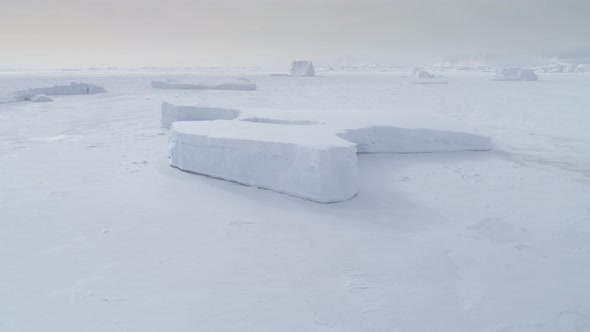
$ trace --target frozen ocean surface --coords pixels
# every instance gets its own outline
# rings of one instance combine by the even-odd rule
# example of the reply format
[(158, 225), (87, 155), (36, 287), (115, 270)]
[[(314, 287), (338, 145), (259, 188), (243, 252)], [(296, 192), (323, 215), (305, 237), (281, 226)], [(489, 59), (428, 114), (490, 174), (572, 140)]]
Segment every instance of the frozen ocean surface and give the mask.
[[(92, 81), (110, 92), (86, 96), (55, 96), (52, 103), (0, 103), (0, 332), (188, 331), (402, 331), (569, 332), (590, 330), (590, 114), (590, 74), (539, 74), (539, 81), (500, 83), (489, 80), (491, 73), (463, 71), (442, 72), (452, 85), (406, 85), (408, 70), (387, 72), (319, 72), (315, 78), (271, 78), (272, 71), (241, 69), (205, 70), (103, 70), (67, 72), (4, 72), (0, 81), (0, 96), (28, 88)], [(359, 194), (352, 200), (326, 205), (180, 171), (168, 165), (168, 130), (161, 128), (161, 104), (165, 101), (177, 105), (205, 105), (242, 110), (247, 108), (271, 110), (274, 114), (252, 115), (256, 118), (317, 122), (350, 120), (360, 126), (377, 121), (386, 126), (405, 118), (412, 125), (416, 114), (431, 114), (493, 138), (493, 151), (425, 154), (374, 154), (358, 156)], [(243, 75), (257, 83), (258, 91), (169, 90), (151, 89), (151, 81), (219, 79)], [(448, 125), (420, 116), (426, 127)]]

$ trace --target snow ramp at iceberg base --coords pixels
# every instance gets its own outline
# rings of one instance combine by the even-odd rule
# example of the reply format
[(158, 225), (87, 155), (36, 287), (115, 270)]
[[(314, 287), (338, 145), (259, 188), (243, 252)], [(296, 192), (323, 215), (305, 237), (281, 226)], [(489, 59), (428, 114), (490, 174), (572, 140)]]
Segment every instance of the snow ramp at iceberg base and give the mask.
[(193, 81), (152, 81), (152, 88), (159, 89), (180, 89), (203, 90), (257, 90), (257, 85), (246, 78), (227, 78), (225, 79), (216, 79)]
[(179, 106), (165, 102), (163, 102), (161, 108), (161, 123), (163, 128), (170, 128), (173, 122), (194, 121), (226, 120), (231, 120), (239, 117), (240, 111), (232, 109), (200, 106)]
[(287, 131), (284, 126), (272, 125), (247, 121), (206, 121), (204, 122), (177, 122), (173, 124), (169, 145), (170, 165), (181, 170), (270, 190), (322, 203), (332, 203), (348, 200), (355, 196), (358, 190), (357, 161), (355, 144), (342, 139), (318, 126), (290, 126)]

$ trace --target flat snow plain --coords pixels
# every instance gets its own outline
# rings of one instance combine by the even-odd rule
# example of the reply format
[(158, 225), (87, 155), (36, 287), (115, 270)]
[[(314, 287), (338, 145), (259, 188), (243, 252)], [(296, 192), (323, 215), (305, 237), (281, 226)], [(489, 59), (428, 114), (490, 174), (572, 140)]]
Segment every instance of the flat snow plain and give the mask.
[[(539, 332), (590, 331), (590, 74), (541, 74), (538, 82), (490, 82), (491, 73), (444, 71), (449, 85), (406, 85), (408, 72), (319, 72), (316, 78), (269, 77), (269, 72), (244, 69), (116, 71), (8, 72), (1, 73), (0, 95), (23, 89), (82, 81), (105, 86), (109, 94), (55, 97), (53, 103), (13, 103), (0, 105), (0, 331), (118, 332), (267, 331)], [(281, 119), (316, 121), (306, 114), (293, 114), (290, 110), (304, 109), (323, 110), (320, 118), (365, 118), (379, 122), (394, 113), (430, 112), (493, 137), (494, 151), (429, 154), (393, 154), (359, 155), (360, 193), (350, 201), (326, 205), (179, 171), (167, 164), (168, 131), (160, 128), (160, 102), (217, 107), (274, 109)], [(259, 86), (257, 91), (200, 91), (151, 89), (152, 80), (214, 77), (245, 75)]]

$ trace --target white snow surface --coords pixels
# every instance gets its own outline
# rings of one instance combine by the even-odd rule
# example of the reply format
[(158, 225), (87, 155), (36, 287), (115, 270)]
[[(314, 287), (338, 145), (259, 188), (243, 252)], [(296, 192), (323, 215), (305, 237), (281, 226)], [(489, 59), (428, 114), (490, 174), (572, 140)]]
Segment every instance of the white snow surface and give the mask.
[(240, 111), (227, 108), (220, 108), (201, 106), (179, 106), (165, 102), (163, 102), (161, 106), (161, 124), (163, 128), (170, 128), (173, 122), (190, 121), (224, 120), (231, 120), (236, 118), (240, 115)]
[(226, 78), (211, 80), (175, 81), (152, 81), (152, 87), (158, 89), (181, 89), (204, 90), (256, 90), (257, 88), (256, 84), (242, 77), (238, 78)]
[(423, 78), (411, 77), (409, 81), (409, 83), (414, 84), (421, 84), (425, 85), (436, 84), (448, 84), (448, 80), (445, 79), (441, 77), (429, 78)]
[(347, 200), (355, 196), (358, 190), (356, 147), (353, 144), (336, 137), (316, 126), (294, 126), (288, 129), (284, 127), (243, 121), (207, 121), (203, 122), (177, 122), (173, 124), (169, 147), (170, 164), (182, 170), (284, 193), (322, 203), (331, 203)]
[[(86, 96), (63, 96), (53, 103), (9, 103), (0, 105), (0, 331), (36, 332), (41, 331), (79, 332), (130, 331), (154, 332), (231, 331), (310, 331), (383, 332), (398, 331), (571, 332), (588, 331), (590, 324), (590, 133), (589, 129), (590, 75), (582, 73), (540, 74), (540, 81), (529, 84), (500, 84), (489, 80), (489, 72), (445, 71), (452, 84), (433, 87), (407, 84), (408, 69), (374, 72), (325, 71), (319, 79), (293, 80), (269, 76), (272, 71), (239, 69), (119, 69), (83, 71), (4, 72), (0, 81), (0, 96), (32, 86), (48, 86), (76, 81), (95, 82), (111, 92)], [(461, 126), (494, 139), (493, 151), (428, 154), (358, 154), (358, 196), (337, 204), (323, 204), (183, 172), (168, 166), (168, 131), (160, 128), (162, 101), (178, 105), (209, 105), (240, 110), (267, 109), (270, 114), (252, 114), (247, 117), (301, 121), (327, 122), (351, 129), (377, 125), (464, 131)], [(148, 84), (164, 77), (180, 80), (247, 75), (261, 87), (255, 92), (158, 90)], [(283, 129), (288, 125), (265, 124)]]
[(312, 62), (310, 61), (293, 61), (291, 67), (290, 72), (292, 76), (303, 77), (311, 77), (315, 76), (315, 68)]

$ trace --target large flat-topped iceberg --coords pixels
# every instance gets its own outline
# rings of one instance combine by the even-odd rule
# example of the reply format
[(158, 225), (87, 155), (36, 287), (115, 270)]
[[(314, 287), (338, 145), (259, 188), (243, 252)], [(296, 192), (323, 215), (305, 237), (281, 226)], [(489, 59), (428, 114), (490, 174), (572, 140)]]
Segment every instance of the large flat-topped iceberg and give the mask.
[(325, 131), (319, 126), (291, 126), (286, 131), (285, 126), (245, 121), (208, 121), (206, 122), (177, 122), (173, 124), (169, 147), (170, 164), (182, 170), (267, 189), (323, 203), (329, 203), (348, 200), (357, 194), (357, 162), (355, 145)]
[(256, 84), (245, 78), (225, 78), (223, 79), (213, 79), (193, 81), (152, 81), (152, 88), (161, 89), (184, 89), (207, 90), (256, 90)]
[(165, 102), (163, 101), (161, 109), (161, 123), (163, 128), (170, 128), (173, 122), (190, 121), (199, 121), (222, 120), (231, 120), (237, 118), (240, 114), (240, 112), (236, 110), (225, 108), (220, 108), (200, 106), (179, 106)]

